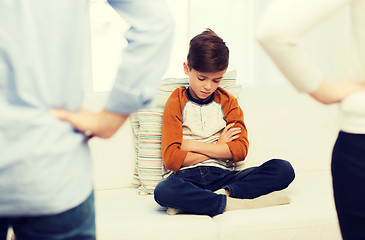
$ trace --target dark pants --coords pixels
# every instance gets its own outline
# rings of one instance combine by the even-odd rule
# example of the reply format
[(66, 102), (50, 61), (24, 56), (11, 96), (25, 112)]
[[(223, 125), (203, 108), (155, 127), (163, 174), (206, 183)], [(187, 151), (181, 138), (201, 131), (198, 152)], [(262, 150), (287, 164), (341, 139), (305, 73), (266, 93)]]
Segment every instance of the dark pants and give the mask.
[(273, 159), (264, 163), (261, 166), (249, 168), (241, 171), (231, 171), (215, 167), (197, 167), (180, 171), (161, 181), (156, 187), (154, 193), (155, 201), (162, 206), (179, 209), (189, 213), (213, 216), (223, 213), (226, 206), (226, 195), (212, 193), (220, 188), (228, 189), (230, 193), (230, 197), (245, 199), (252, 199), (268, 193), (286, 188), (293, 180), (295, 176), (294, 171), (290, 163), (286, 161), (277, 159)]
[(340, 132), (333, 150), (332, 161), (332, 171), (334, 195), (337, 213), (343, 238), (345, 240), (365, 240), (365, 134), (353, 134), (342, 132)]
[(0, 240), (6, 240), (8, 228), (11, 226), (15, 232), (16, 240), (84, 240), (95, 240), (95, 224), (94, 201), (94, 197), (92, 193), (88, 199), (76, 207), (59, 214), (33, 217), (0, 217)]

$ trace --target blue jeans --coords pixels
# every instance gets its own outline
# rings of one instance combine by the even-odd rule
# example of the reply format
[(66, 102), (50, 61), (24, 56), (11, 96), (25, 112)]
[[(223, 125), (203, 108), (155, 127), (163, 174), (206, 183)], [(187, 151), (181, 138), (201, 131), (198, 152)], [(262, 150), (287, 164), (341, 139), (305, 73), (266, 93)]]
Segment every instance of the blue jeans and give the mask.
[(333, 183), (334, 197), (338, 217), (343, 239), (346, 240), (365, 240), (365, 134), (353, 134), (340, 131), (332, 153), (332, 167), (331, 165)]
[(214, 191), (224, 188), (229, 190), (231, 197), (245, 199), (250, 199), (286, 188), (294, 179), (295, 175), (294, 170), (289, 162), (284, 160), (274, 159), (264, 163), (261, 166), (249, 168), (241, 171), (232, 171), (215, 167), (198, 167), (182, 170), (175, 173), (158, 183), (154, 192), (155, 201), (163, 207), (176, 208), (188, 213), (199, 214), (213, 216), (223, 213), (226, 206), (226, 196), (221, 194), (215, 194)]
[(93, 192), (83, 203), (71, 209), (61, 213), (53, 215), (22, 217), (0, 217), (0, 240), (5, 240), (9, 226), (13, 228), (17, 240), (73, 240), (95, 240), (95, 223), (94, 200)]

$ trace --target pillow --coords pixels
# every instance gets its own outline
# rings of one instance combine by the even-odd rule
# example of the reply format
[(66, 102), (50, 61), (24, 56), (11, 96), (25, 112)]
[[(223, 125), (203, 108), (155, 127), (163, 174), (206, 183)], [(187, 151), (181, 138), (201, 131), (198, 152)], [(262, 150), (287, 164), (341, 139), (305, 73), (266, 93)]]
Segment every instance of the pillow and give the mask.
[[(132, 187), (138, 188), (138, 194), (153, 194), (154, 189), (159, 181), (161, 180), (164, 169), (161, 153), (161, 142), (162, 120), (165, 104), (171, 93), (177, 88), (181, 86), (189, 87), (188, 78), (167, 78), (162, 81), (157, 93), (155, 101), (156, 106), (152, 109), (142, 109), (135, 113), (131, 114), (131, 121), (133, 133), (133, 138), (136, 155), (136, 159), (134, 175), (132, 183)], [(241, 88), (241, 85), (236, 85), (236, 70), (231, 70), (233, 71), (226, 72), (221, 81), (220, 86), (229, 92), (238, 99)]]

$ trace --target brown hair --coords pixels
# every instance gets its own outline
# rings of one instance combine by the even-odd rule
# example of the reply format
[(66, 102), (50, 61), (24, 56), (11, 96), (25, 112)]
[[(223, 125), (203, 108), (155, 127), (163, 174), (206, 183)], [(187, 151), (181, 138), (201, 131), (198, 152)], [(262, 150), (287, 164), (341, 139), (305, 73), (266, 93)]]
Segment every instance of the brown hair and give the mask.
[(229, 57), (229, 50), (222, 38), (219, 37), (215, 32), (208, 28), (200, 34), (191, 39), (187, 59), (188, 64), (190, 69), (194, 69), (201, 72), (216, 72), (224, 70), (228, 67)]

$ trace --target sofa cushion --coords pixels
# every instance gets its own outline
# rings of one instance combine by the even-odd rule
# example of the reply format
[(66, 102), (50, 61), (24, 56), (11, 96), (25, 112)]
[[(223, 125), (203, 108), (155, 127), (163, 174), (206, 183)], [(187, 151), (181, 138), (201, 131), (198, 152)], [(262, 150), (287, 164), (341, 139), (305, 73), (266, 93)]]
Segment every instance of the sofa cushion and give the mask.
[[(130, 187), (133, 175), (133, 171), (135, 163), (135, 152), (133, 148), (132, 135), (132, 131), (130, 127), (130, 118), (125, 123), (116, 133), (111, 139), (104, 139), (95, 137), (88, 141), (93, 161), (94, 177), (94, 189), (98, 190), (103, 189), (108, 189)], [(103, 109), (108, 98), (108, 93), (94, 93), (85, 95), (83, 107), (91, 111), (97, 112)]]
[(97, 238), (110, 240), (125, 239), (154, 239), (158, 240), (169, 239), (184, 240), (188, 239), (211, 240), (219, 239), (224, 240), (240, 239), (271, 240), (285, 240), (289, 239), (304, 240), (330, 239), (334, 240), (341, 239), (332, 196), (331, 177), (328, 170), (298, 174), (289, 188), (285, 190), (291, 198), (291, 203), (287, 205), (277, 206), (255, 209), (230, 211), (212, 218), (206, 216), (183, 214), (172, 216), (166, 214), (165, 209), (161, 208), (154, 200), (152, 195), (143, 196), (135, 194), (135, 189), (106, 190), (96, 191), (95, 195)]
[(284, 240), (288, 239), (303, 240), (320, 240), (325, 239), (338, 240), (342, 239), (339, 228), (334, 204), (333, 197), (330, 171), (324, 171), (310, 172), (298, 174), (295, 180), (286, 191), (291, 198), (291, 203), (287, 205), (278, 206), (256, 209), (232, 211), (213, 217), (220, 230), (220, 239), (225, 240), (240, 239), (243, 235), (245, 239), (266, 240)]
[[(132, 115), (131, 118), (134, 140), (134, 148), (136, 152), (136, 165), (134, 173), (133, 186), (138, 188), (140, 194), (152, 194), (155, 187), (162, 177), (164, 165), (163, 167), (161, 152), (161, 142), (162, 120), (165, 103), (170, 95), (177, 87), (184, 86), (188, 86), (188, 78), (167, 78), (162, 81), (155, 100), (156, 106), (154, 109), (143, 109)], [(241, 88), (241, 85), (236, 85), (236, 71), (234, 70), (226, 73), (221, 81), (220, 86), (225, 89), (238, 99)]]
[(338, 106), (334, 105), (324, 105), (317, 102), (307, 95), (298, 93), (290, 84), (286, 85), (253, 87), (244, 87), (241, 92), (240, 103), (244, 113), (250, 146), (247, 157), (244, 162), (244, 167), (257, 166), (272, 158), (276, 158), (288, 160), (294, 167), (296, 173), (303, 172), (323, 170), (329, 170), (332, 150), (338, 131), (337, 118), (338, 110)]
[(214, 240), (218, 239), (218, 229), (210, 216), (180, 215), (173, 216), (167, 215), (165, 209), (161, 208), (154, 200), (152, 195), (137, 195), (135, 189), (129, 188), (117, 190), (104, 190), (95, 192), (96, 225), (97, 239), (114, 240), (130, 239), (131, 240), (188, 240)]

